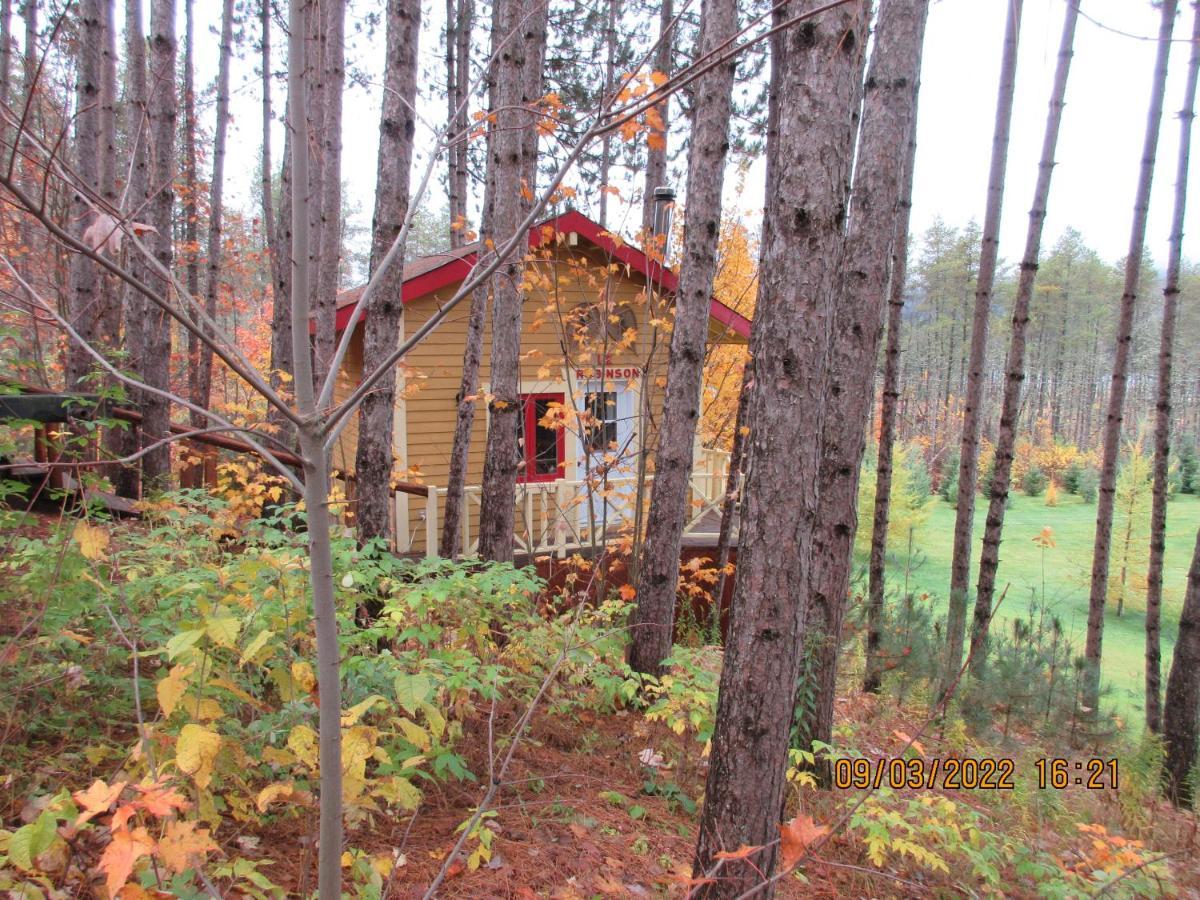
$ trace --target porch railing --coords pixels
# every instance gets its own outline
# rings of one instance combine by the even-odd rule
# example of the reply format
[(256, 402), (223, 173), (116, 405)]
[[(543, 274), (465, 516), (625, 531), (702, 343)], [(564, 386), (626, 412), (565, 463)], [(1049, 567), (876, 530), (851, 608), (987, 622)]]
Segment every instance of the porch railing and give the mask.
[[(561, 558), (580, 549), (596, 547), (629, 536), (635, 517), (637, 481), (633, 476), (603, 479), (561, 479), (550, 482), (518, 484), (514, 500), (515, 506), (514, 544), (516, 552), (531, 555), (552, 555)], [(696, 454), (691, 481), (691, 512), (683, 533), (697, 538), (717, 540), (715, 521), (721, 507), (728, 472), (729, 454), (721, 450), (702, 449)], [(437, 557), (441, 537), (440, 502), (449, 489), (428, 483), (421, 518), (426, 556)], [(478, 542), (472, 512), (481, 506), (481, 486), (466, 486), (459, 544), (466, 556), (477, 554)], [(403, 550), (415, 543), (409, 529), (409, 503), (423, 501), (420, 497), (397, 494), (396, 518), (398, 543)], [(648, 503), (654, 475), (646, 475), (642, 503)]]

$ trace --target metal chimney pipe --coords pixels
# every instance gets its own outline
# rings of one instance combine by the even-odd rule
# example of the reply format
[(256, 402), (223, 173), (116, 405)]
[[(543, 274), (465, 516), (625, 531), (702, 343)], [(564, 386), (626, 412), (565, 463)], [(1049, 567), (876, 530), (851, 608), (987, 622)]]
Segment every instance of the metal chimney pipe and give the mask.
[(672, 223), (676, 194), (674, 188), (668, 185), (655, 187), (653, 192), (654, 202), (654, 211), (652, 229), (652, 237), (662, 236), (661, 250), (664, 260), (668, 254)]

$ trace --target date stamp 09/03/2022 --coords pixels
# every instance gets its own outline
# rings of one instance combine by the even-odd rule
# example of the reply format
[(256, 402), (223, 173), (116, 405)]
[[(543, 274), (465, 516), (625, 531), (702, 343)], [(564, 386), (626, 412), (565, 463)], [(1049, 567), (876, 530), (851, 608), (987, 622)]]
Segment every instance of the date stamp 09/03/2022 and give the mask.
[[(840, 789), (859, 789), (887, 787), (893, 789), (927, 789), (1014, 790), (1019, 764), (1012, 758), (953, 758), (835, 758), (832, 762), (834, 788)], [(1118, 788), (1118, 760), (1098, 758), (1075, 760), (1045, 757), (1035, 760), (1029, 775), (1035, 776), (1038, 789), (1062, 790), (1073, 787), (1089, 790), (1109, 790)]]

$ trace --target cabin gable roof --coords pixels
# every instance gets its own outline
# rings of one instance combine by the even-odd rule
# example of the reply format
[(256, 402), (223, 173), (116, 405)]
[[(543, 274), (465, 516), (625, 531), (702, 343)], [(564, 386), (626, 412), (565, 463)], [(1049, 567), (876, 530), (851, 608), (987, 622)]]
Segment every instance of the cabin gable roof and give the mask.
[[(657, 282), (667, 292), (674, 293), (678, 287), (678, 275), (640, 249), (602, 228), (598, 223), (577, 211), (571, 210), (532, 226), (529, 235), (529, 247), (541, 247), (558, 234), (575, 233), (633, 271), (641, 274), (650, 282)], [(462, 247), (419, 258), (405, 264), (401, 303), (408, 305), (442, 288), (465, 280), (478, 259), (478, 241)], [(748, 340), (751, 320), (714, 298), (710, 306), (710, 317), (730, 332)], [(359, 287), (344, 292), (337, 298), (336, 327), (339, 332), (345, 329), (363, 289)]]

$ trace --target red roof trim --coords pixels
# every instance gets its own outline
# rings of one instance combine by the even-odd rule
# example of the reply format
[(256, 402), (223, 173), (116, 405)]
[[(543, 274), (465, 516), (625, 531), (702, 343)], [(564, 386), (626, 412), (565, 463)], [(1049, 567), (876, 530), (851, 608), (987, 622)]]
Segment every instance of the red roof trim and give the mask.
[[(534, 226), (530, 231), (529, 242), (531, 247), (541, 246), (546, 227), (558, 233), (576, 232), (616, 260), (639, 272), (649, 281), (659, 283), (666, 291), (675, 292), (678, 287), (678, 276), (635, 246), (620, 241), (595, 222), (577, 211), (572, 210)], [(477, 261), (477, 253), (471, 253), (464, 256), (450, 259), (444, 264), (404, 282), (402, 289), (402, 303), (408, 304), (449, 285), (464, 281)], [(746, 339), (750, 333), (750, 320), (713, 298), (710, 309), (710, 316), (732, 331)], [(355, 305), (350, 304), (337, 310), (335, 327), (341, 332), (348, 324)], [(315, 330), (315, 323), (309, 330)]]

